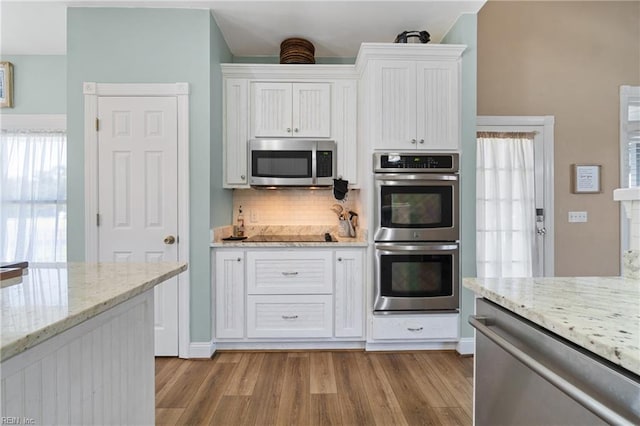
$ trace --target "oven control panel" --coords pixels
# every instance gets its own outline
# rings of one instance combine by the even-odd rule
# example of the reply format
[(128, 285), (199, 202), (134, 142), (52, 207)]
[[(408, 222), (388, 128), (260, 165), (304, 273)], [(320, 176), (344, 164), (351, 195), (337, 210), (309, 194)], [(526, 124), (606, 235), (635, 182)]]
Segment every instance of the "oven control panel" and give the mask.
[(378, 173), (393, 172), (443, 172), (456, 173), (459, 169), (459, 158), (457, 153), (445, 153), (441, 154), (433, 153), (379, 153), (374, 153), (374, 172)]

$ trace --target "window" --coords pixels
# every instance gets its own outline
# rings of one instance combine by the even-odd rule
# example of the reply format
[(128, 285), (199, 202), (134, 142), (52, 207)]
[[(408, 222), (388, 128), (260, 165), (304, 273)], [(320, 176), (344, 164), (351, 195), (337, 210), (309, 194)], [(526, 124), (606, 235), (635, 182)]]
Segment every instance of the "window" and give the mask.
[(66, 262), (66, 131), (57, 129), (43, 129), (42, 126), (51, 125), (49, 120), (38, 121), (38, 116), (30, 116), (33, 120), (27, 120), (13, 126), (9, 122), (14, 121), (7, 114), (3, 118), (3, 128), (0, 134), (0, 161), (1, 165), (0, 190), (1, 199), (0, 216), (1, 261), (18, 261), (25, 260), (38, 263)]
[(620, 95), (621, 103), (620, 124), (621, 152), (622, 156), (621, 163), (623, 165), (621, 173), (622, 174), (621, 183), (621, 187), (640, 187), (640, 87), (622, 86)]

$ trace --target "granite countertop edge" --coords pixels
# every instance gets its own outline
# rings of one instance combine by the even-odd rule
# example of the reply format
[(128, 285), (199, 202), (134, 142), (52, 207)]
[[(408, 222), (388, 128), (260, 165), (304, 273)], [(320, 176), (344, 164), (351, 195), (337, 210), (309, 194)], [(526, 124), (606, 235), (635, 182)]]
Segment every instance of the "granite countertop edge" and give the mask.
[(210, 248), (306, 248), (313, 247), (324, 248), (347, 247), (368, 247), (367, 232), (365, 229), (358, 229), (356, 233), (356, 237), (342, 237), (338, 236), (337, 227), (330, 225), (265, 225), (261, 226), (250, 226), (246, 227), (245, 235), (249, 237), (257, 235), (322, 235), (328, 231), (336, 241), (328, 242), (321, 241), (309, 242), (249, 242), (238, 240), (223, 241), (222, 238), (232, 235), (232, 226), (224, 226), (213, 229), (212, 234), (213, 239), (210, 244)]
[(132, 287), (122, 291), (81, 307), (78, 311), (69, 313), (66, 317), (60, 319), (35, 330), (31, 330), (16, 338), (8, 342), (2, 341), (0, 348), (0, 361), (4, 361), (17, 355), (35, 346), (40, 343), (64, 332), (83, 322), (101, 314), (116, 306), (141, 294), (151, 289), (157, 285), (187, 270), (187, 262), (177, 262), (174, 269), (162, 273), (151, 279), (144, 278), (141, 282), (137, 283)]
[[(479, 278), (463, 278), (463, 285), (477, 294), (569, 341), (635, 374), (640, 375), (640, 302), (638, 296), (640, 282), (622, 277), (547, 277), (545, 278), (489, 279)], [(578, 287), (582, 285), (587, 290), (595, 284), (605, 283), (602, 288), (612, 287), (616, 293), (628, 293), (625, 300), (629, 305), (629, 312), (623, 316), (618, 312), (620, 305), (602, 303), (599, 307), (595, 302), (588, 308), (590, 302), (570, 300), (580, 293), (570, 293), (566, 291), (566, 283)], [(590, 313), (580, 312), (569, 309), (577, 305)], [(546, 292), (550, 294), (541, 297), (535, 297), (536, 292)], [(553, 296), (554, 285), (557, 286), (558, 294)], [(551, 302), (540, 302), (544, 298)], [(516, 290), (517, 285), (525, 288)], [(619, 327), (616, 318), (620, 318)]]

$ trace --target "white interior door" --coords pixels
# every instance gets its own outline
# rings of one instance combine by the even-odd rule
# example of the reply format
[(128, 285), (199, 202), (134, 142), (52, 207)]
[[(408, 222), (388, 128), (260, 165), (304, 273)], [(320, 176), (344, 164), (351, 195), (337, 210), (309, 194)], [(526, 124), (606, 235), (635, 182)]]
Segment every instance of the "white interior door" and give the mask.
[[(177, 102), (175, 97), (98, 97), (99, 130), (98, 135), (98, 210), (99, 214), (98, 241), (98, 261), (133, 262), (178, 261), (178, 231)], [(165, 356), (178, 356), (178, 298), (177, 277), (155, 287), (155, 354)]]

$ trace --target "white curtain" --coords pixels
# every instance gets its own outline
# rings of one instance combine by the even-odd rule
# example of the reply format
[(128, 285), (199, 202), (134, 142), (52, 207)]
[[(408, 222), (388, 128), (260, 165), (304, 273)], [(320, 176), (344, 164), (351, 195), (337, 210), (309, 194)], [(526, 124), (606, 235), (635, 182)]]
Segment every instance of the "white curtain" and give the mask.
[(517, 133), (478, 132), (477, 147), (477, 193), (476, 197), (477, 221), (477, 277), (532, 277), (535, 237), (535, 206), (533, 133)]
[(66, 133), (55, 131), (4, 131), (0, 132), (0, 157), (1, 169), (0, 194), (2, 202), (0, 209), (0, 241), (2, 252), (0, 256), (2, 261), (64, 262), (66, 258)]

